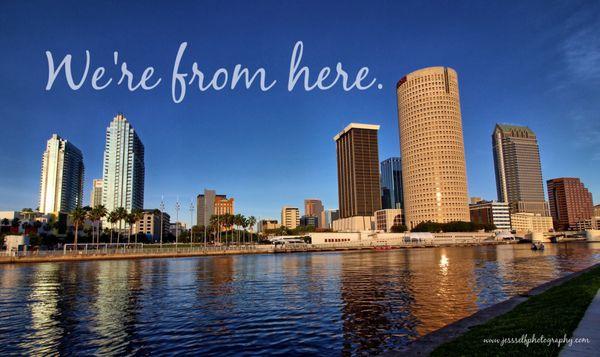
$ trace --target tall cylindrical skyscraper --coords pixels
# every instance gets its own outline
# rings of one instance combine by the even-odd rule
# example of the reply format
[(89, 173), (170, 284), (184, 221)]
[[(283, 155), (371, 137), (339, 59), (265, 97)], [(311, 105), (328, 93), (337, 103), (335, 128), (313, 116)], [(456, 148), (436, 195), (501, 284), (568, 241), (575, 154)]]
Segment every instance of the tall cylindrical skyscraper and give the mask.
[(405, 220), (409, 230), (424, 220), (442, 223), (454, 221), (469, 221), (468, 194), (462, 125), (457, 73), (452, 69), (445, 67), (430, 67), (415, 71), (402, 78), (397, 84), (397, 93), (404, 199)]

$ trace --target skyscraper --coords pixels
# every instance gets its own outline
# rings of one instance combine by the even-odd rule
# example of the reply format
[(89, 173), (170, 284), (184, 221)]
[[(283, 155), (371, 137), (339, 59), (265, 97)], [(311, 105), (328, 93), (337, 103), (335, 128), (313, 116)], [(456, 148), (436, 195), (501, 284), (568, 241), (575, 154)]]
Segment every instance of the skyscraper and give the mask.
[(338, 181), (338, 190), (340, 213), (340, 220), (346, 223), (333, 227), (338, 230), (365, 230), (372, 229), (374, 225), (373, 213), (381, 208), (381, 196), (379, 172), (378, 135), (379, 125), (351, 123), (341, 132), (335, 136), (337, 155)]
[(90, 203), (90, 207), (95, 207), (102, 204), (103, 179), (94, 179), (92, 189)]
[(197, 225), (210, 226), (210, 219), (213, 215), (234, 214), (234, 201), (233, 197), (228, 199), (226, 195), (220, 195), (216, 194), (215, 190), (204, 189), (204, 193), (197, 196)]
[(401, 157), (392, 157), (381, 162), (381, 180), (382, 202), (382, 209), (390, 209), (403, 208), (402, 176)]
[(535, 133), (529, 127), (504, 124), (496, 124), (492, 137), (495, 170), (498, 201), (509, 203), (511, 213), (524, 212), (539, 214), (543, 216), (549, 216), (548, 206), (544, 194), (540, 158), (538, 144)]
[(144, 147), (133, 127), (122, 114), (118, 114), (110, 124), (106, 131), (106, 140), (103, 164), (103, 178), (102, 203), (109, 212), (119, 207), (123, 207), (129, 212), (134, 209), (143, 209), (144, 199), (144, 182), (145, 178)]
[(299, 210), (297, 207), (283, 206), (281, 212), (281, 225), (289, 229), (294, 229), (300, 225), (300, 217)]
[(547, 181), (547, 186), (550, 209), (555, 229), (562, 230), (576, 229), (581, 226), (585, 226), (584, 221), (590, 221), (590, 226), (594, 210), (592, 199), (592, 195), (578, 178), (555, 178)]
[(320, 217), (321, 213), (324, 211), (324, 207), (321, 200), (317, 199), (305, 199), (304, 201), (305, 211), (305, 215), (307, 216), (316, 217)]
[(397, 83), (397, 93), (400, 141), (402, 161), (402, 177), (405, 221), (409, 230), (424, 221), (444, 222), (457, 221), (469, 221), (468, 195), (462, 124), (457, 73), (453, 69), (446, 67), (429, 67), (408, 74)]
[(84, 168), (82, 152), (71, 143), (54, 133), (51, 138), (47, 141), (47, 145), (42, 157), (42, 164), (40, 186), (39, 211), (45, 214), (54, 214), (62, 212), (69, 212), (82, 205)]

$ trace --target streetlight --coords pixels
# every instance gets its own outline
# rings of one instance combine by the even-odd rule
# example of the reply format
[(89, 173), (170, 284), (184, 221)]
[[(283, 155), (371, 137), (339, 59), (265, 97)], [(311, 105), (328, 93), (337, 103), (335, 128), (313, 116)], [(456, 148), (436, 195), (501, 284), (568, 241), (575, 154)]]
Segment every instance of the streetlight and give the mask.
[(165, 195), (161, 196), (160, 211), (160, 216), (161, 214), (160, 220), (161, 218), (160, 237), (160, 247), (162, 248), (163, 241), (164, 223), (163, 218), (164, 220), (164, 212), (165, 208), (164, 201), (164, 196)]
[(180, 208), (179, 196), (178, 198), (177, 196), (176, 206), (175, 204), (176, 216), (176, 223), (175, 221), (176, 229), (176, 240), (175, 244), (177, 245), (178, 244), (179, 228), (179, 224), (178, 215)]
[(192, 247), (193, 239), (193, 230), (194, 224), (193, 226), (193, 222), (194, 204), (192, 199), (190, 205), (189, 211), (190, 209), (190, 247)]

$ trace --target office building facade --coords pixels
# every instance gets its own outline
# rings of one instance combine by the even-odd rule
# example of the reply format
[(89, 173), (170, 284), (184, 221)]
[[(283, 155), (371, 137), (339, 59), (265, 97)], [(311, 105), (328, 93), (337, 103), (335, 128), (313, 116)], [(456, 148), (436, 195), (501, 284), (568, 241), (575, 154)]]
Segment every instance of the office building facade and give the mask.
[(294, 229), (300, 225), (300, 212), (298, 208), (289, 206), (283, 206), (281, 212), (281, 225), (289, 229)]
[(273, 219), (265, 219), (258, 221), (257, 226), (257, 228), (259, 233), (264, 233), (269, 230), (274, 230), (280, 228), (279, 222), (277, 220)]
[(381, 162), (381, 181), (382, 203), (382, 209), (401, 209), (403, 205), (402, 178), (402, 165), (400, 157), (392, 157)]
[(405, 221), (409, 229), (424, 221), (431, 221), (441, 223), (455, 221), (469, 221), (467, 181), (459, 91), (458, 76), (453, 69), (445, 67), (430, 67), (413, 72), (402, 78), (397, 84), (397, 96), (402, 166), (402, 177)]
[(93, 182), (90, 200), (90, 207), (95, 207), (101, 205), (102, 205), (103, 180), (101, 179), (94, 179)]
[(380, 231), (389, 232), (393, 232), (393, 226), (399, 227), (404, 224), (403, 221), (403, 216), (402, 209), (397, 208), (395, 209), (384, 209), (376, 211), (375, 214), (376, 230)]
[(300, 226), (302, 226), (306, 227), (311, 226), (316, 228), (320, 227), (319, 222), (319, 217), (313, 216), (309, 216), (305, 215), (300, 218)]
[(162, 221), (161, 218), (161, 212), (158, 210), (144, 210), (142, 218), (136, 222), (133, 229), (133, 233), (137, 234), (141, 233), (145, 235), (147, 239), (153, 242), (160, 242), (161, 236), (161, 225), (162, 227), (162, 238), (164, 239), (170, 234), (170, 215), (162, 211)]
[(486, 225), (494, 224), (497, 229), (507, 231), (511, 229), (510, 211), (508, 203), (504, 202), (490, 201), (481, 200), (469, 205), (470, 215), (471, 222)]
[(218, 194), (213, 190), (205, 189), (203, 194), (199, 194), (197, 197), (197, 225), (210, 226), (210, 218), (214, 215), (235, 214), (234, 198), (227, 198), (227, 195)]
[(84, 171), (83, 155), (80, 150), (71, 143), (54, 133), (47, 143), (46, 148), (42, 156), (40, 187), (39, 211), (45, 214), (56, 214), (61, 212), (65, 213), (70, 212), (77, 207), (82, 207)]
[(515, 213), (511, 213), (511, 225), (512, 229), (518, 233), (516, 234), (529, 233), (543, 233), (548, 232), (553, 230), (553, 222), (552, 217), (543, 215), (526, 212), (519, 212)]
[(323, 211), (324, 211), (324, 207), (321, 200), (312, 198), (314, 199), (304, 199), (305, 216), (321, 217), (320, 216)]
[(492, 141), (498, 201), (509, 203), (511, 213), (525, 212), (549, 216), (548, 204), (545, 200), (543, 186), (541, 165), (537, 137), (531, 129), (525, 126), (521, 126), (505, 124), (497, 124), (492, 135)]
[(381, 209), (381, 195), (379, 171), (378, 136), (379, 125), (375, 125), (351, 123), (344, 130), (334, 137), (337, 152), (338, 190), (340, 219), (355, 217), (372, 217), (375, 211)]
[(547, 180), (547, 187), (550, 210), (555, 230), (576, 230), (587, 227), (591, 227), (591, 220), (594, 213), (594, 209), (592, 199), (592, 195), (579, 179), (580, 178), (558, 178)]

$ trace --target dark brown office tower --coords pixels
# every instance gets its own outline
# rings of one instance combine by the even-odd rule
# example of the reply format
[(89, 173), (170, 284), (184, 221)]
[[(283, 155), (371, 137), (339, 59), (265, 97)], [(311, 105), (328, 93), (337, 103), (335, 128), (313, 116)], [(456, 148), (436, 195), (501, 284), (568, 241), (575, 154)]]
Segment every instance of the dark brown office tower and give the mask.
[(379, 125), (375, 125), (351, 123), (344, 130), (334, 137), (337, 149), (338, 185), (340, 218), (359, 216), (373, 216), (375, 211), (381, 209), (381, 201), (379, 167), (378, 146), (378, 135)]
[(591, 220), (593, 213), (592, 195), (578, 178), (555, 178), (547, 181), (547, 187), (551, 213), (553, 220), (554, 226), (556, 230), (570, 230), (585, 226), (585, 221)]
[(522, 212), (540, 214), (544, 216), (549, 216), (548, 205), (545, 200), (538, 143), (535, 133), (529, 127), (504, 124), (497, 124), (492, 137), (498, 201), (509, 203), (511, 213)]

